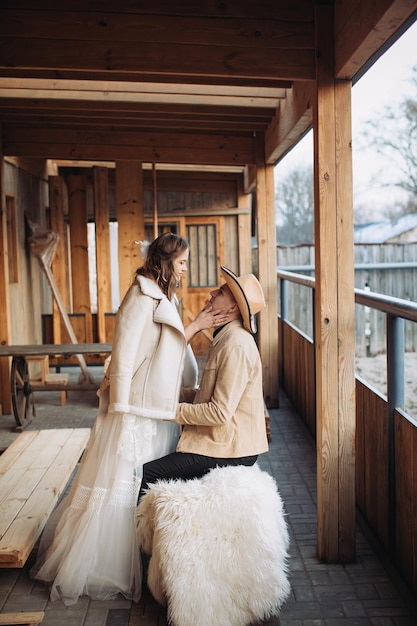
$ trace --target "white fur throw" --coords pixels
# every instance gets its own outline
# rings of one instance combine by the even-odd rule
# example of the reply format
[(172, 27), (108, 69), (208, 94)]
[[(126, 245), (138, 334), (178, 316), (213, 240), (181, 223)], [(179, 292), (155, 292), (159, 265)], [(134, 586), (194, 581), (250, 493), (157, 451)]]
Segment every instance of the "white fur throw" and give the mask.
[(148, 586), (156, 600), (167, 607), (169, 621), (174, 626), (246, 626), (276, 614), (289, 594), (290, 586), (287, 578), (289, 537), (281, 499), (274, 479), (256, 466), (215, 468), (202, 478), (188, 481), (160, 481), (149, 489), (138, 506), (138, 533), (142, 550), (149, 555)]

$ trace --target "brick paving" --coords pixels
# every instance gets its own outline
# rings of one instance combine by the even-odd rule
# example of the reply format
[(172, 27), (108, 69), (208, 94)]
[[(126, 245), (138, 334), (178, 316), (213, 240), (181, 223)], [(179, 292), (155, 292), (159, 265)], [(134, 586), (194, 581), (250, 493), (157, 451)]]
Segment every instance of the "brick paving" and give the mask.
[[(357, 559), (353, 564), (321, 564), (316, 557), (316, 473), (314, 444), (304, 425), (293, 410), (286, 397), (282, 394), (279, 409), (270, 411), (270, 425), (272, 437), (269, 453), (260, 457), (259, 466), (276, 478), (285, 506), (291, 539), (290, 566), (291, 595), (278, 616), (262, 624), (272, 626), (364, 626), (370, 624), (376, 626), (409, 626), (417, 624), (417, 599), (409, 591), (379, 549), (362, 520), (358, 516), (357, 535)], [(134, 604), (122, 598), (111, 602), (92, 601), (83, 596), (76, 605), (67, 608), (59, 601), (49, 602), (47, 589), (42, 583), (31, 581), (27, 574), (34, 557), (33, 552), (24, 569), (0, 569), (0, 612), (33, 611), (46, 611), (42, 626), (167, 626), (166, 611), (156, 603), (145, 587), (140, 603)], [(94, 392), (78, 392), (70, 391), (66, 406), (60, 406), (60, 392), (39, 392), (36, 397), (36, 416), (26, 428), (92, 427), (97, 411), (97, 399)], [(17, 435), (13, 416), (0, 416), (0, 449), (5, 449)], [(210, 626), (228, 626), (223, 624), (214, 624)]]

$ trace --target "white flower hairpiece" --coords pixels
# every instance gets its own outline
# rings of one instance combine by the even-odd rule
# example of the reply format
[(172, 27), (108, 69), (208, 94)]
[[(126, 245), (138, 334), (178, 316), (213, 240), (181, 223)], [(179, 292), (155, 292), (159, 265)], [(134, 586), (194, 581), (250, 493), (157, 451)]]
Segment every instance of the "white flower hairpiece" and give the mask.
[(140, 246), (141, 250), (141, 255), (143, 259), (145, 259), (147, 255), (148, 248), (150, 244), (150, 242), (148, 241), (142, 241), (138, 240), (134, 242), (134, 243)]

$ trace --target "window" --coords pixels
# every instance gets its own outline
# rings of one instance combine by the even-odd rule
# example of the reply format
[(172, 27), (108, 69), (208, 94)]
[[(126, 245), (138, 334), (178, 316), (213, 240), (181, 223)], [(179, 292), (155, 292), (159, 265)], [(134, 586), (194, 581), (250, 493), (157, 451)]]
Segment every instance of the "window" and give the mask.
[(192, 288), (204, 288), (217, 287), (218, 283), (218, 272), (217, 235), (216, 224), (189, 224), (187, 227), (187, 237), (190, 247), (190, 257), (188, 273), (188, 286)]

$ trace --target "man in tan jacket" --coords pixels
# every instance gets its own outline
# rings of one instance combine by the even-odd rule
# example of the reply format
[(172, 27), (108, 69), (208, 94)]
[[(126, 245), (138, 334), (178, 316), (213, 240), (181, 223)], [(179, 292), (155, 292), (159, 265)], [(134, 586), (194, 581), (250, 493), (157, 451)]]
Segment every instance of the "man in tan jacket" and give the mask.
[(160, 479), (189, 479), (201, 477), (214, 467), (232, 465), (253, 465), (260, 454), (268, 451), (264, 412), (262, 366), (258, 350), (253, 335), (256, 331), (254, 315), (266, 306), (262, 287), (254, 275), (250, 274), (239, 277), (226, 267), (221, 267), (226, 282), (210, 294), (213, 311), (227, 311), (229, 322), (215, 330), (199, 390), (184, 390), (184, 401), (178, 405), (175, 422), (181, 425), (181, 435), (175, 453), (144, 464), (140, 497), (149, 485)]

